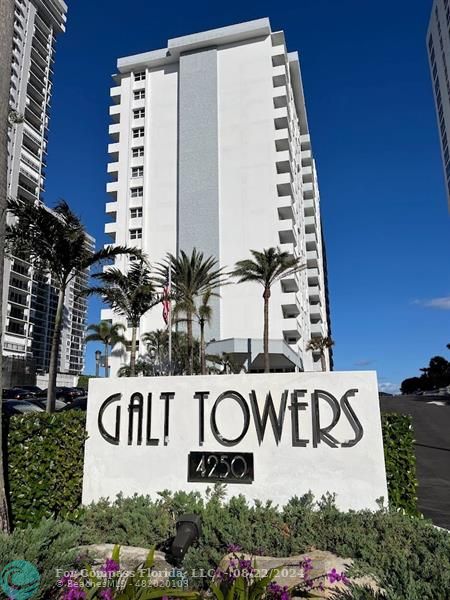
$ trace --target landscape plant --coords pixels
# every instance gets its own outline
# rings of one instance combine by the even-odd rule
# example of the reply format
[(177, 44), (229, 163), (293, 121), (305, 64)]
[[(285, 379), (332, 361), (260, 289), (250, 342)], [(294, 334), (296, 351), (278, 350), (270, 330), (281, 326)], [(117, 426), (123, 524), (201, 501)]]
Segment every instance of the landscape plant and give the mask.
[(124, 335), (126, 329), (124, 325), (120, 323), (113, 324), (108, 321), (102, 321), (97, 324), (90, 324), (87, 328), (86, 342), (101, 342), (104, 346), (104, 353), (103, 357), (104, 361), (104, 367), (105, 377), (109, 377), (109, 351), (119, 344), (126, 345), (126, 339)]
[(54, 208), (50, 209), (42, 203), (11, 198), (8, 202), (8, 210), (14, 218), (7, 229), (7, 241), (10, 253), (24, 258), (30, 262), (35, 269), (51, 275), (53, 284), (57, 287), (58, 302), (55, 315), (49, 366), (49, 377), (47, 393), (47, 412), (54, 413), (56, 396), (55, 390), (66, 294), (70, 282), (80, 273), (109, 261), (115, 257), (124, 254), (141, 254), (138, 250), (117, 245), (103, 248), (95, 252), (92, 249), (85, 226), (64, 200), (59, 201)]
[(227, 277), (223, 268), (219, 268), (217, 259), (211, 256), (206, 258), (203, 253), (194, 248), (189, 256), (183, 249), (175, 256), (169, 253), (165, 262), (158, 266), (159, 278), (159, 283), (161, 287), (165, 286), (169, 278), (168, 274), (170, 268), (172, 285), (171, 296), (175, 302), (175, 311), (179, 314), (184, 314), (186, 322), (187, 344), (187, 359), (186, 370), (189, 375), (194, 374), (194, 349), (193, 320), (196, 309), (196, 301), (207, 294), (212, 295), (221, 286), (227, 284)]
[(136, 375), (137, 334), (141, 318), (152, 308), (161, 302), (163, 296), (157, 292), (152, 270), (150, 264), (145, 257), (141, 257), (132, 263), (127, 273), (122, 272), (118, 267), (111, 267), (100, 273), (97, 273), (92, 277), (102, 285), (90, 287), (87, 293), (90, 295), (95, 294), (99, 295), (106, 304), (118, 315), (124, 317), (131, 328), (132, 336), (131, 342), (129, 372), (132, 378)]
[(270, 372), (269, 348), (269, 302), (271, 295), (271, 287), (282, 279), (295, 274), (307, 266), (300, 263), (300, 258), (283, 251), (278, 248), (272, 247), (261, 251), (251, 250), (253, 258), (239, 261), (236, 264), (232, 274), (237, 278), (238, 283), (255, 282), (263, 286), (264, 313), (263, 332), (264, 372)]

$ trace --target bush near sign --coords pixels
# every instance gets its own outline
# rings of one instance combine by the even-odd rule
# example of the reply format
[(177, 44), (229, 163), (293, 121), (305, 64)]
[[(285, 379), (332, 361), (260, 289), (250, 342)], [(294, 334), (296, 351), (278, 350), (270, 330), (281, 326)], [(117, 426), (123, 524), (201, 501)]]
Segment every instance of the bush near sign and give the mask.
[(83, 494), (84, 503), (115, 495), (154, 494), (165, 489), (203, 490), (214, 481), (229, 483), (229, 494), (243, 494), (250, 499), (271, 500), (281, 504), (291, 497), (311, 491), (317, 498), (328, 492), (337, 493), (337, 505), (344, 509), (376, 508), (376, 500), (387, 495), (377, 384), (375, 372), (334, 372), (330, 373), (302, 373), (165, 377), (92, 380), (89, 391)]

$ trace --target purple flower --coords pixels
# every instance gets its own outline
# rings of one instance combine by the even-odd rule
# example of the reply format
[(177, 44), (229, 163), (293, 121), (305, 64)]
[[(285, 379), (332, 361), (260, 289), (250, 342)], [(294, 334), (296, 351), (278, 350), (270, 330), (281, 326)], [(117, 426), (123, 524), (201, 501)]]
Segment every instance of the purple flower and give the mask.
[(334, 567), (327, 575), (328, 579), (330, 583), (341, 582), (345, 584), (346, 585), (348, 585), (349, 581), (344, 572), (338, 573)]
[(115, 572), (119, 571), (120, 568), (119, 565), (115, 560), (111, 559), (106, 559), (105, 563), (99, 570), (104, 573), (109, 577), (110, 576)]
[(63, 597), (63, 600), (86, 600), (86, 593), (76, 585), (77, 586), (70, 587), (65, 593)]
[(271, 600), (290, 600), (290, 596), (289, 591), (287, 586), (282, 586), (275, 582), (272, 582), (268, 585), (267, 590), (268, 594)]
[(101, 591), (100, 592), (99, 597), (103, 599), (101, 600), (113, 600), (113, 593), (111, 589), (109, 588), (108, 588)]
[(303, 568), (304, 572), (305, 576), (306, 575), (313, 569), (312, 560), (311, 558), (307, 557), (306, 556), (304, 560), (300, 562), (300, 567)]
[(229, 544), (227, 547), (227, 551), (230, 553), (236, 553), (241, 551), (242, 550), (241, 546), (240, 546), (236, 544)]

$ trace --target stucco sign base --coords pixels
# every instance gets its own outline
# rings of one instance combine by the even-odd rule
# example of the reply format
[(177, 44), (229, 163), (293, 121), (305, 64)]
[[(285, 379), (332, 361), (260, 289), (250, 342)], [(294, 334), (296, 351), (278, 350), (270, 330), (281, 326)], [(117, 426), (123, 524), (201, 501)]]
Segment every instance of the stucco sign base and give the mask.
[(372, 372), (307, 373), (95, 379), (90, 381), (87, 417), (88, 438), (85, 451), (83, 502), (87, 503), (108, 497), (113, 500), (119, 492), (129, 497), (134, 494), (154, 495), (165, 489), (203, 492), (217, 481), (226, 482), (229, 496), (242, 494), (251, 501), (256, 499), (283, 504), (293, 496), (311, 491), (317, 499), (327, 492), (335, 493), (337, 505), (342, 509), (377, 509), (376, 500), (381, 497), (388, 501), (376, 374)]

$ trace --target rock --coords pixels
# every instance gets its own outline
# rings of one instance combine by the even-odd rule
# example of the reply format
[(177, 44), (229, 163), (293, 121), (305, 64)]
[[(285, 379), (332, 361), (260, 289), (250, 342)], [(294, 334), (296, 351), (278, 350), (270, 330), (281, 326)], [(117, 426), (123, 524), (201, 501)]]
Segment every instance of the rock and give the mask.
[[(303, 574), (303, 570), (299, 565), (307, 558), (311, 559), (313, 568), (309, 575), (310, 579), (323, 576), (334, 568), (338, 573), (345, 572), (354, 564), (352, 559), (339, 557), (330, 552), (312, 549), (311, 551), (304, 554), (288, 557), (273, 557), (244, 555), (244, 558), (253, 560), (256, 564), (256, 568), (264, 572), (271, 569), (278, 568), (279, 574), (274, 580), (280, 585), (292, 588), (304, 582)], [(323, 583), (324, 591), (314, 590), (315, 597), (320, 598), (330, 598), (334, 592), (340, 589), (345, 589), (346, 585), (340, 582), (330, 583), (328, 579), (325, 577), (319, 580)], [(369, 586), (375, 591), (381, 591), (375, 579), (367, 575), (363, 577), (353, 578), (348, 578), (352, 583)], [(226, 569), (231, 559), (234, 558), (234, 554), (229, 554), (222, 559), (220, 566), (221, 569)]]
[[(114, 547), (114, 544), (96, 544), (92, 545), (79, 547), (78, 551), (81, 556), (86, 557), (85, 562), (95, 569), (103, 565), (106, 559), (111, 558)], [(140, 568), (147, 558), (150, 549), (127, 546), (121, 546), (119, 558), (121, 569), (127, 571), (132, 571)], [(173, 566), (166, 561), (164, 553), (155, 550), (154, 557), (154, 564), (152, 570), (154, 577), (152, 575), (152, 582), (156, 585), (163, 585), (167, 583), (170, 575), (173, 571)]]
[[(256, 564), (256, 568), (262, 571), (278, 568), (280, 572), (275, 581), (283, 586), (294, 587), (303, 582), (303, 570), (299, 565), (307, 558), (311, 558), (313, 568), (309, 578), (321, 577), (335, 568), (338, 573), (346, 572), (353, 563), (352, 559), (339, 557), (330, 552), (313, 549), (307, 553), (289, 557), (274, 557), (243, 555), (245, 559), (250, 559)], [(114, 546), (113, 544), (97, 544), (78, 547), (79, 554), (86, 558), (86, 563), (92, 566), (94, 570), (102, 565), (107, 558), (111, 558)], [(131, 571), (139, 568), (146, 560), (149, 550), (142, 548), (126, 546), (120, 546), (120, 561), (121, 569)], [(153, 585), (167, 585), (170, 575), (173, 571), (173, 566), (166, 561), (165, 555), (161, 552), (155, 550), (152, 580)], [(324, 583), (324, 591), (314, 590), (316, 598), (331, 598), (332, 592), (345, 588), (344, 584), (338, 582), (331, 584), (326, 577), (320, 580)], [(352, 583), (369, 586), (375, 591), (381, 591), (375, 579), (367, 575), (359, 578), (349, 578)], [(233, 554), (229, 554), (224, 557), (219, 565), (221, 569), (225, 570), (234, 556)]]

